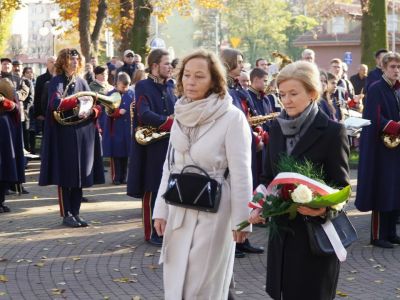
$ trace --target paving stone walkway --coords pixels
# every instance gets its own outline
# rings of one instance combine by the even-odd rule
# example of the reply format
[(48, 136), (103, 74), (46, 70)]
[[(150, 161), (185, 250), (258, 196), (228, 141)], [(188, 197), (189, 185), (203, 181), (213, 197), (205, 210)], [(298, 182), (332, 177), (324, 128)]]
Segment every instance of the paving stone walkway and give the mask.
[[(29, 166), (26, 187), (31, 194), (19, 196), (9, 196), (6, 202), (13, 211), (7, 214), (0, 214), (0, 299), (98, 299), (162, 299), (162, 266), (158, 265), (159, 249), (143, 241), (143, 230), (141, 222), (141, 202), (125, 196), (126, 187), (107, 184), (84, 190), (84, 195), (89, 198), (89, 203), (82, 203), (81, 214), (91, 223), (88, 228), (73, 229), (61, 227), (55, 187), (38, 187), (37, 180), (40, 162), (31, 162)], [(393, 299), (400, 298), (400, 247), (386, 250), (369, 246), (369, 214), (357, 212), (351, 204), (349, 214), (359, 234), (359, 240), (349, 249), (348, 260), (342, 264), (337, 298), (358, 299)], [(235, 261), (236, 297), (239, 299), (269, 299), (264, 291), (266, 256), (253, 254)], [(256, 228), (250, 239), (253, 244), (266, 246), (266, 231), (262, 228)], [(351, 184), (356, 185), (356, 176), (353, 171)]]

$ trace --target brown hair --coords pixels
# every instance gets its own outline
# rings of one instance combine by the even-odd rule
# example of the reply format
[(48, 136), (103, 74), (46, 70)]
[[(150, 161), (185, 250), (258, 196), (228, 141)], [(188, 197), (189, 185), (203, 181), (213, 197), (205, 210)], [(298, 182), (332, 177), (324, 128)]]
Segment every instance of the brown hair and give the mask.
[(208, 64), (209, 69), (211, 76), (212, 87), (210, 89), (209, 93), (217, 93), (220, 97), (224, 97), (227, 92), (227, 84), (225, 71), (220, 61), (214, 53), (203, 49), (200, 49), (188, 55), (184, 58), (180, 64), (179, 68), (179, 72), (177, 78), (176, 77), (177, 82), (176, 87), (178, 96), (183, 96), (183, 87), (182, 80), (185, 67), (188, 62), (193, 59), (198, 58), (206, 60)]
[(263, 78), (263, 77), (268, 75), (268, 73), (264, 70), (260, 68), (254, 68), (250, 73), (250, 80), (252, 83), (254, 79), (257, 78)]
[(340, 58), (333, 58), (330, 62), (330, 64), (337, 63), (341, 65), (342, 65), (343, 62), (342, 61)]
[(82, 73), (83, 69), (84, 64), (85, 65), (84, 57), (74, 48), (66, 48), (61, 50), (58, 54), (55, 64), (55, 71), (57, 75), (61, 75), (61, 74), (65, 73), (66, 69), (68, 69), (69, 65), (69, 59), (71, 54), (69, 53), (77, 51), (78, 57), (78, 67), (76, 72), (77, 74)]
[(169, 52), (163, 49), (155, 49), (151, 51), (147, 58), (147, 63), (148, 67), (146, 71), (151, 74), (153, 64), (160, 64), (161, 60), (163, 56), (169, 55)]
[(400, 62), (400, 54), (396, 52), (387, 52), (382, 58), (382, 59), (381, 63), (383, 68), (386, 68), (388, 64), (392, 61)]
[(146, 79), (146, 74), (144, 70), (136, 69), (137, 70), (133, 73), (132, 77), (131, 84), (136, 84), (137, 82), (141, 80)]
[(320, 75), (319, 71), (316, 65), (312, 63), (305, 61), (297, 61), (286, 66), (282, 69), (278, 75), (277, 80), (277, 86), (279, 90), (279, 85), (283, 82), (291, 79), (300, 81), (308, 93), (315, 92), (315, 99), (311, 99), (316, 101), (319, 97), (320, 91), (322, 90), (321, 86)]
[(229, 72), (237, 68), (238, 64), (237, 63), (237, 59), (238, 55), (242, 56), (243, 58), (243, 54), (238, 50), (230, 48), (226, 48), (222, 50), (220, 56), (222, 62), (228, 73)]

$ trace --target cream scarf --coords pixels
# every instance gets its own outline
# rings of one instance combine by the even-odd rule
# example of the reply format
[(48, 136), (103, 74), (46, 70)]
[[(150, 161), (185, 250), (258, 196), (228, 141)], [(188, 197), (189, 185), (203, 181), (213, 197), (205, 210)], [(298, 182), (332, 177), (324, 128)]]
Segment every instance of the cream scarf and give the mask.
[(204, 99), (193, 101), (184, 96), (177, 101), (175, 105), (175, 119), (171, 131), (170, 141), (173, 147), (178, 151), (182, 153), (189, 151), (191, 145), (192, 145), (198, 140), (199, 128), (203, 125), (213, 122), (226, 113), (232, 104), (232, 100), (228, 93), (222, 98), (217, 94), (212, 94)]

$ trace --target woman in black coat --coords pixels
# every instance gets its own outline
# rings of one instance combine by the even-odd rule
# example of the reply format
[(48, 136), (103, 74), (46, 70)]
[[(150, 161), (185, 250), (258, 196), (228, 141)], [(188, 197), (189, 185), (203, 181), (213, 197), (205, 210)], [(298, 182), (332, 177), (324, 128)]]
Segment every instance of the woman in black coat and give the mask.
[[(325, 182), (336, 187), (343, 187), (349, 184), (349, 170), (348, 163), (349, 147), (345, 128), (340, 124), (328, 119), (326, 115), (318, 109), (316, 101), (319, 97), (320, 85), (319, 72), (315, 65), (303, 61), (299, 61), (285, 67), (278, 76), (277, 83), (283, 105), (285, 109), (273, 123), (270, 129), (270, 139), (264, 164), (264, 174), (263, 183), (267, 186), (278, 173), (277, 164), (281, 155), (286, 154), (293, 156), (297, 160), (302, 161), (306, 159), (323, 168)], [(307, 232), (306, 223), (311, 220), (323, 223), (328, 216), (328, 208), (312, 209), (301, 205), (295, 220), (289, 220), (287, 215), (277, 217), (278, 234), (270, 235), (268, 247), (267, 276), (266, 292), (274, 299), (299, 299), (318, 300), (333, 299), (335, 296), (340, 266), (335, 254), (328, 256), (316, 256), (311, 253)], [(254, 210), (251, 215), (249, 221), (254, 224), (260, 221), (259, 210)]]

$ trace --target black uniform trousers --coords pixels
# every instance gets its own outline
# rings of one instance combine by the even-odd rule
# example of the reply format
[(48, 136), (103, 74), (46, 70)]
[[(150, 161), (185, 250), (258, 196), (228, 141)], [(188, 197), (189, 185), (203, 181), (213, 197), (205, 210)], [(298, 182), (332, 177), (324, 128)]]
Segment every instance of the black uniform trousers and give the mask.
[(4, 182), (0, 182), (0, 206), (4, 204), (5, 200), (6, 189), (7, 191), (9, 187), (9, 184)]
[(396, 225), (397, 217), (399, 214), (399, 210), (395, 210), (386, 212), (378, 211), (372, 211), (371, 218), (371, 241), (376, 240), (388, 240), (392, 239), (396, 237)]
[(82, 188), (70, 188), (66, 187), (58, 186), (58, 195), (60, 210), (60, 214), (62, 217), (66, 217), (71, 215), (75, 216), (79, 215), (79, 212), (82, 200)]
[(128, 161), (128, 157), (111, 157), (110, 159), (111, 179), (113, 183), (117, 183), (125, 184), (126, 182), (127, 175)]

